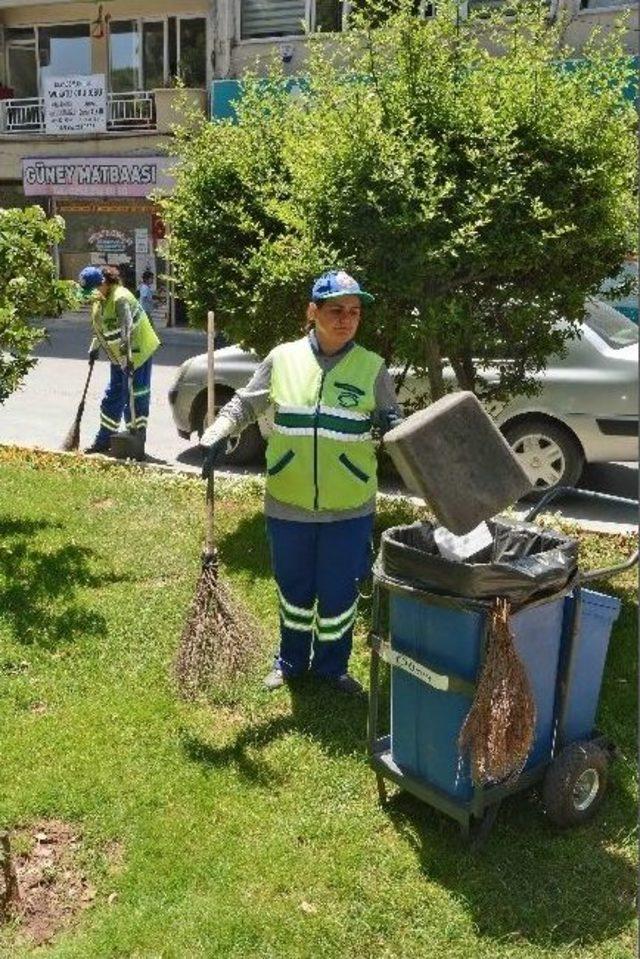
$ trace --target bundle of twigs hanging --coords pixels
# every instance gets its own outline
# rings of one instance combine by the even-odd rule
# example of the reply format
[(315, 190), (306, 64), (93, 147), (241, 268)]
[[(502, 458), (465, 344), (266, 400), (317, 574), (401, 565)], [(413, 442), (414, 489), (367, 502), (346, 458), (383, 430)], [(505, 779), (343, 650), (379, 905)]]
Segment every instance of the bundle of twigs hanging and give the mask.
[(479, 785), (494, 782), (513, 782), (522, 772), (533, 743), (536, 715), (535, 704), (526, 672), (514, 646), (514, 639), (510, 624), (510, 608), (507, 600), (497, 598), (491, 610), (487, 654), (471, 708), (460, 731), (459, 742), (461, 753), (469, 756), (473, 781)]
[(254, 655), (260, 644), (258, 626), (248, 612), (238, 605), (230, 589), (218, 573), (218, 563), (215, 551), (204, 551), (201, 571), (189, 614), (184, 627), (179, 648), (174, 664), (174, 672), (179, 692), (186, 699), (192, 699), (218, 688), (227, 686), (248, 670)]

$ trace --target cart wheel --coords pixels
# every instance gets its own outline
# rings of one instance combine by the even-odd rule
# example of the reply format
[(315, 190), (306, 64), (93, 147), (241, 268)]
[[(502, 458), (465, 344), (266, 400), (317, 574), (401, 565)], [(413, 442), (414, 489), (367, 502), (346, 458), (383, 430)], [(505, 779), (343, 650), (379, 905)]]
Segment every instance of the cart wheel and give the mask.
[(590, 741), (579, 741), (566, 746), (549, 767), (545, 775), (543, 787), (543, 802), (549, 819), (556, 825), (563, 827), (577, 825), (590, 819), (599, 807), (603, 799), (607, 787), (609, 762), (606, 752), (598, 745)]

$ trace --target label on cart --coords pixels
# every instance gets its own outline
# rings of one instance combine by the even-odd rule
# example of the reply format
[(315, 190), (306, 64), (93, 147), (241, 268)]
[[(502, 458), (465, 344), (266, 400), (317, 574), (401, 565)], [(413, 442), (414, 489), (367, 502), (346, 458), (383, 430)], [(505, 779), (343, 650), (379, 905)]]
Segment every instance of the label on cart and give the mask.
[(435, 672), (406, 655), (393, 650), (388, 642), (382, 642), (379, 648), (379, 653), (382, 659), (390, 665), (401, 669), (428, 685), (439, 690), (445, 691), (449, 690), (449, 677)]

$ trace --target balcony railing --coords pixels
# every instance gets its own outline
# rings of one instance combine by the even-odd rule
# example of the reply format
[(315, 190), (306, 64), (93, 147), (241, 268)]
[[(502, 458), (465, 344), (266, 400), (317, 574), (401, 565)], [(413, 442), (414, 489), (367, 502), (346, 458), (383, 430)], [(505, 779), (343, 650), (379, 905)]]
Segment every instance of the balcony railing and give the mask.
[(107, 110), (108, 114), (107, 125), (107, 130), (124, 130), (155, 129), (156, 125), (155, 99), (153, 93), (148, 92), (139, 92), (108, 94), (107, 101)]
[[(124, 93), (111, 93), (107, 95), (107, 131), (140, 130), (156, 130), (156, 114), (154, 94), (148, 91), (133, 91)], [(44, 98), (26, 98), (24, 99), (7, 99), (0, 101), (0, 132), (7, 134), (45, 133)]]

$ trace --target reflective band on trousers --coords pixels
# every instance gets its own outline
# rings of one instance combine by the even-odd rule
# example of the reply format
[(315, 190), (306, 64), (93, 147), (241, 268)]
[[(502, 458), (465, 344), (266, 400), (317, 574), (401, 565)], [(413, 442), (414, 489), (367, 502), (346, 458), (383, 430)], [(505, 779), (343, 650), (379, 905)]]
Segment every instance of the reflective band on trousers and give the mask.
[(358, 599), (345, 611), (336, 616), (328, 617), (322, 617), (318, 615), (316, 602), (311, 608), (299, 607), (287, 601), (278, 586), (277, 588), (280, 604), (280, 613), (284, 627), (300, 631), (314, 631), (321, 641), (337, 641), (352, 627), (356, 617)]
[(314, 629), (315, 617), (316, 613), (315, 608), (315, 602), (311, 608), (307, 609), (297, 606), (287, 601), (283, 595), (279, 587), (277, 589), (280, 602), (280, 614), (284, 625), (291, 629), (301, 631), (308, 631)]
[(103, 426), (107, 429), (111, 431), (116, 431), (119, 425), (116, 421), (112, 419), (105, 414), (101, 412), (100, 417), (100, 421)]
[(357, 610), (357, 598), (353, 605), (346, 611), (338, 616), (332, 617), (316, 617), (316, 631), (319, 639), (326, 641), (332, 641), (339, 640), (353, 625), (355, 621)]

